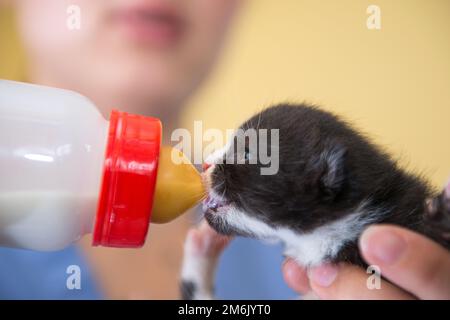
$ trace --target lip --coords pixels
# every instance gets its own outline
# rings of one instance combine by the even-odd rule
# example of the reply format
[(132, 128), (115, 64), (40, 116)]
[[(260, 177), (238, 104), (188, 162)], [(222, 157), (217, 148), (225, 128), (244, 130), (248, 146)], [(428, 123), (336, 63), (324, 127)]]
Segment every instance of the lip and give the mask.
[(160, 47), (168, 47), (177, 43), (183, 32), (185, 24), (179, 12), (175, 6), (167, 2), (157, 1), (143, 1), (135, 2), (129, 1), (124, 5), (115, 9), (112, 13), (112, 21), (127, 38), (140, 43), (151, 44)]
[(210, 212), (215, 213), (224, 212), (228, 210), (229, 203), (225, 201), (211, 195), (210, 195), (203, 201), (202, 206), (204, 212)]

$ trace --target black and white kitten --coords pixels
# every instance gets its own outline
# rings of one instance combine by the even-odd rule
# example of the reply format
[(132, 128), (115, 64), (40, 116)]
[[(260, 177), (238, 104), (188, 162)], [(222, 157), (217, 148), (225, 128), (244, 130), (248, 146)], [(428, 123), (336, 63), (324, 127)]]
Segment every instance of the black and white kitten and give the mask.
[[(272, 241), (282, 241), (285, 246), (285, 255), (294, 259), (303, 266), (310, 267), (326, 262), (345, 262), (365, 266), (364, 262), (359, 254), (357, 240), (362, 231), (372, 223), (388, 223), (402, 226), (421, 233), (450, 249), (450, 185), (438, 196), (423, 178), (400, 169), (390, 156), (337, 116), (310, 105), (293, 105), (283, 104), (266, 109), (242, 124), (241, 129), (279, 129), (279, 140), (277, 145), (268, 143), (269, 153), (276, 151), (279, 157), (279, 171), (273, 175), (262, 175), (260, 169), (265, 166), (259, 161), (255, 164), (245, 163), (238, 164), (225, 161), (231, 157), (248, 160), (258, 158), (258, 154), (246, 147), (239, 151), (233, 142), (207, 160), (208, 167), (204, 174), (210, 185), (208, 197), (203, 204), (206, 221), (218, 233), (226, 236), (239, 235)], [(186, 299), (208, 299), (213, 297), (212, 287), (215, 266), (221, 249), (226, 238), (212, 234), (206, 239), (195, 239), (195, 234), (187, 237), (181, 280), (182, 297)]]

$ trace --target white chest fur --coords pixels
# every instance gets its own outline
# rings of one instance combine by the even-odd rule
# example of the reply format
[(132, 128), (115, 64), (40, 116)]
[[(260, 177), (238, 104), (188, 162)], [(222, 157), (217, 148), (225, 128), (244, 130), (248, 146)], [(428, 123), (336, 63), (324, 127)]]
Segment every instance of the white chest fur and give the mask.
[(367, 225), (376, 221), (382, 212), (378, 210), (374, 211), (369, 211), (365, 209), (365, 202), (349, 214), (342, 218), (319, 227), (310, 232), (304, 233), (298, 233), (286, 228), (274, 228), (259, 220), (249, 216), (241, 211), (232, 208), (227, 214), (227, 222), (235, 227), (251, 233), (258, 238), (272, 242), (277, 242), (281, 241), (286, 245), (285, 254), (305, 266), (311, 266), (320, 264), (326, 259), (337, 255), (339, 251), (345, 243), (356, 240), (359, 235)]
[(311, 266), (321, 264), (326, 258), (335, 257), (344, 244), (348, 242), (355, 241), (366, 225), (372, 221), (372, 218), (361, 218), (361, 212), (356, 212), (341, 219), (320, 227), (309, 233), (297, 234), (289, 230), (278, 230), (279, 238), (286, 244), (285, 254), (290, 257), (294, 258), (297, 262), (305, 266)]

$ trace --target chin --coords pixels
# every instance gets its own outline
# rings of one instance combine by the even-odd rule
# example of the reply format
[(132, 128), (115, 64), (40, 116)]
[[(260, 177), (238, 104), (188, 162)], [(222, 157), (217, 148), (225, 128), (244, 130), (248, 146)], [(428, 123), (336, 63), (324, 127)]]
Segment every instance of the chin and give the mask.
[(226, 215), (228, 210), (232, 210), (229, 208), (219, 213), (219, 212), (208, 209), (204, 211), (204, 217), (207, 222), (211, 227), (213, 229), (218, 233), (225, 236), (236, 236), (249, 237), (253, 237), (253, 234), (242, 230), (235, 227), (226, 221), (225, 215)]
[(204, 215), (205, 219), (210, 226), (218, 233), (222, 235), (229, 236), (233, 236), (238, 235), (237, 231), (233, 228), (225, 221), (216, 215), (218, 214), (209, 210), (205, 212), (204, 211)]

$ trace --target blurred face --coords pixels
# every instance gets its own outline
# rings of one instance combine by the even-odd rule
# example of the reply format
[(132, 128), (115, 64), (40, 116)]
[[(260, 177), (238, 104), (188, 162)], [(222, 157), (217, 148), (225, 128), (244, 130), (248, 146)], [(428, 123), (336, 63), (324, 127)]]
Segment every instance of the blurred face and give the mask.
[[(239, 0), (42, 0), (18, 0), (12, 2), (16, 9), (20, 31), (28, 54), (31, 80), (42, 83), (76, 90), (90, 97), (106, 111), (112, 107), (126, 110), (163, 116), (166, 112), (176, 112), (172, 108), (178, 107), (204, 77), (212, 64), (219, 50), (224, 34), (236, 8)], [(102, 105), (113, 101), (114, 106)], [(79, 17), (80, 29), (76, 28)], [(76, 27), (71, 30), (68, 26)]]

